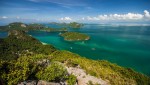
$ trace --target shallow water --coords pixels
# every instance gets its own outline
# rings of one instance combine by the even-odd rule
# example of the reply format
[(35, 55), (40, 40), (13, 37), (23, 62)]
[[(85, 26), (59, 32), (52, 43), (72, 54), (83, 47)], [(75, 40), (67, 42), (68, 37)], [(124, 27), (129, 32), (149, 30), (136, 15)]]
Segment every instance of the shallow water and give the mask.
[[(108, 26), (96, 25), (92, 25), (86, 24), (83, 28), (76, 30), (71, 29), (70, 31), (78, 31), (87, 34), (91, 36), (91, 39), (88, 41), (72, 42), (64, 41), (63, 38), (58, 35), (60, 33), (54, 33), (35, 31), (31, 31), (28, 33), (42, 42), (54, 45), (57, 48), (63, 50), (68, 50), (75, 53), (80, 54), (80, 55), (88, 58), (97, 60), (98, 59), (102, 59), (107, 60), (111, 62), (116, 63), (119, 65), (126, 67), (130, 67), (137, 71), (141, 72), (145, 74), (150, 75), (150, 26)], [(49, 26), (59, 28), (59, 25), (58, 27), (54, 25), (46, 25)], [(0, 35), (1, 37), (1, 33)]]

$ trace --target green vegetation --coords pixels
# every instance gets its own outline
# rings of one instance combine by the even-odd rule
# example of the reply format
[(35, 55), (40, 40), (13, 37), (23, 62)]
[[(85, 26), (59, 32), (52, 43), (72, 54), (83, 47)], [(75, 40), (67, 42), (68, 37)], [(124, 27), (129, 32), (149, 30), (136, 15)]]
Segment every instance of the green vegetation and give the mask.
[(0, 78), (3, 82), (3, 84), (13, 85), (19, 83), (17, 82), (23, 81), (27, 79), (28, 79), (29, 76), (34, 72), (35, 72), (35, 70), (36, 66), (33, 64), (29, 64), (31, 63), (35, 63), (28, 57), (21, 57), (16, 60), (13, 60), (9, 61), (1, 60), (0, 65), (1, 63), (0, 71), (1, 69), (1, 73), (0, 74), (1, 74)]
[(90, 38), (88, 35), (76, 32), (66, 32), (60, 35), (65, 38), (64, 39), (64, 40), (69, 41), (76, 41), (89, 40)]
[[(24, 31), (13, 30), (8, 32), (9, 36), (7, 38), (1, 39), (0, 40), (0, 80), (0, 84), (3, 85), (15, 85), (21, 82), (28, 80), (43, 80), (53, 82), (68, 81), (66, 82), (70, 85), (74, 85), (76, 82), (76, 77), (73, 75), (69, 75), (64, 67), (64, 65), (68, 66), (69, 67), (75, 67), (79, 65), (81, 68), (85, 70), (88, 74), (107, 80), (113, 85), (150, 85), (150, 78), (147, 76), (140, 73), (134, 71), (134, 70), (127, 68), (121, 67), (117, 65), (104, 60), (93, 60), (82, 57), (77, 54), (69, 52), (70, 51), (61, 51), (54, 48), (53, 46), (49, 45), (42, 45), (39, 41), (32, 37), (27, 35)], [(89, 82), (90, 85), (93, 82)]]
[(21, 22), (14, 22), (12, 23), (11, 23), (5, 26), (0, 26), (0, 30), (3, 31), (16, 30), (20, 30), (27, 31), (27, 25)]
[(80, 28), (84, 25), (76, 22), (71, 22), (67, 25), (69, 25), (69, 27), (76, 28)]
[(66, 80), (65, 75), (66, 77), (66, 70), (60, 65), (56, 63), (50, 63), (48, 59), (47, 61), (48, 56), (41, 54), (38, 55), (26, 56), (19, 57), (17, 60), (6, 61), (4, 60), (0, 60), (1, 61), (0, 64), (0, 71), (1, 69), (0, 76), (1, 74), (0, 78), (2, 82), (3, 80), (3, 84), (14, 85), (18, 83), (23, 81), (32, 79), (36, 79), (40, 80), (40, 79), (48, 81), (54, 81), (56, 82), (60, 80)]
[(32, 24), (28, 24), (28, 25), (21, 22), (13, 22), (15, 23), (11, 23), (5, 26), (0, 26), (0, 31), (5, 31), (16, 30), (29, 31), (41, 31), (54, 32), (67, 31), (67, 28), (56, 28), (58, 29), (54, 28), (50, 28), (45, 26), (41, 24), (35, 24), (37, 23)]
[(37, 72), (36, 76), (37, 76), (38, 79), (49, 81), (55, 81), (59, 82), (63, 80), (65, 80), (67, 73), (66, 69), (64, 69), (64, 67), (58, 63), (52, 63), (44, 69), (40, 70), (42, 71)]
[(45, 26), (41, 24), (37, 24), (35, 23), (33, 24), (29, 24), (27, 27), (28, 30), (41, 30), (45, 28)]
[(130, 85), (134, 84), (141, 85), (149, 85), (150, 83), (150, 79), (149, 77), (137, 72), (135, 72), (135, 71), (128, 68), (121, 67), (115, 64), (113, 64), (107, 61), (103, 60), (92, 60), (85, 58), (82, 57), (76, 54), (66, 51), (57, 51), (53, 52), (51, 56), (54, 56), (50, 58), (53, 60), (51, 61), (58, 61), (63, 63), (64, 62), (68, 61), (68, 60), (74, 63), (76, 63), (82, 67), (82, 68), (86, 70), (86, 72), (94, 76), (99, 77), (105, 80), (109, 80), (112, 85)]
[(84, 26), (83, 24), (75, 22), (66, 23), (64, 22), (62, 23), (52, 22), (49, 24), (53, 24), (65, 27), (78, 28), (80, 28)]
[(3, 39), (1, 39), (0, 46), (0, 54), (1, 54), (0, 58), (2, 59), (9, 60), (16, 59), (20, 56), (25, 55), (40, 54), (42, 53), (43, 54), (50, 54), (56, 50), (52, 45), (42, 45), (42, 43), (34, 38), (28, 35), (25, 35), (27, 34), (23, 31), (11, 30), (13, 31), (9, 31), (8, 34), (9, 36), (7, 38)]
[(68, 78), (67, 83), (69, 85), (75, 85), (76, 81), (76, 76), (75, 76), (71, 74)]
[(86, 85), (94, 85), (92, 81), (88, 81), (88, 84)]

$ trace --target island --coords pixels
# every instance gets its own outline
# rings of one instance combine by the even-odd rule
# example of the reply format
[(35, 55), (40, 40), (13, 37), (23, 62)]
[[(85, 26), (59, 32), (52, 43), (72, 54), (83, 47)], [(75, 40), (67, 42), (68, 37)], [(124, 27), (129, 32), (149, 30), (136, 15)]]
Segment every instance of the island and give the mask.
[(67, 28), (45, 28), (40, 31), (52, 32), (67, 32), (68, 31)]
[(40, 31), (53, 32), (64, 32), (68, 31), (67, 28), (56, 28), (48, 27), (42, 24), (34, 23), (30, 24), (26, 24), (21, 22), (15, 22), (11, 23), (5, 26), (0, 26), (0, 31), (4, 31), (15, 30), (31, 31)]
[(23, 84), (30, 85), (82, 85), (149, 85), (150, 83), (150, 78), (147, 76), (143, 74), (137, 72), (130, 68), (128, 68), (122, 67), (104, 60), (94, 60), (83, 57), (75, 53), (70, 52), (68, 51), (56, 49), (54, 46), (50, 45), (44, 45), (38, 40), (28, 35), (25, 31), (17, 30), (12, 30), (8, 31), (8, 37), (0, 39), (0, 85), (25, 85)]
[(86, 34), (75, 32), (66, 32), (59, 35), (65, 38), (64, 39), (64, 40), (69, 41), (83, 41), (91, 39), (90, 38), (90, 36)]
[(73, 28), (77, 29), (75, 28), (80, 28), (84, 26), (84, 24), (76, 22), (65, 23), (65, 22), (60, 23), (56, 22), (51, 22), (48, 24), (52, 24), (61, 26), (66, 27)]
[(22, 30), (27, 31), (27, 24), (25, 24), (21, 22), (12, 22), (14, 23), (9, 23), (9, 24), (4, 26), (0, 26), (0, 31), (4, 31), (15, 30)]
[(80, 28), (84, 26), (83, 24), (75, 22), (71, 22), (67, 25), (69, 25), (69, 27), (76, 28)]

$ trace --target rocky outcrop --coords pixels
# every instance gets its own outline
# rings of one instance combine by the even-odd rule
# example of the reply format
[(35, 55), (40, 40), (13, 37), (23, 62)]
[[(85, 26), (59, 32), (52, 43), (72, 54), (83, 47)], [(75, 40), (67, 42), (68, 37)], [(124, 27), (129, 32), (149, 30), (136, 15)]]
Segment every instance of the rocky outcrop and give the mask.
[(60, 83), (53, 82), (49, 82), (42, 80), (36, 81), (38, 80), (27, 80), (29, 81), (25, 81), (18, 84), (19, 85), (66, 85), (65, 82), (58, 82)]
[(99, 78), (92, 76), (88, 74), (82, 69), (81, 70), (80, 66), (76, 66), (78, 67), (66, 67), (67, 70), (69, 74), (72, 74), (76, 76), (77, 78), (78, 83), (77, 81), (78, 84), (76, 85), (89, 85), (89, 83), (92, 83), (93, 85), (97, 84), (95, 85), (99, 84), (97, 85), (109, 85), (109, 82), (101, 79), (102, 78)]
[(13, 35), (17, 36), (20, 35), (25, 34), (25, 32), (24, 31), (12, 30), (8, 32), (8, 36)]

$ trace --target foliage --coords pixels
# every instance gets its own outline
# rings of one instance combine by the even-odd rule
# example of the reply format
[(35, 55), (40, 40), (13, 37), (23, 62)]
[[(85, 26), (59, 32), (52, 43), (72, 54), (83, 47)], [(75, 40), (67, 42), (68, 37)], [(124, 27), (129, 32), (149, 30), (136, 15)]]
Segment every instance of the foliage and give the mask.
[(88, 81), (88, 84), (86, 85), (94, 85), (92, 81)]
[(64, 67), (58, 63), (51, 63), (48, 67), (38, 72), (36, 75), (38, 79), (49, 81), (58, 81), (56, 82), (64, 80), (66, 76), (67, 72), (65, 68), (64, 70)]
[(150, 83), (150, 78), (147, 76), (140, 73), (136, 72), (133, 70), (127, 68), (121, 67), (115, 64), (113, 64), (107, 61), (103, 60), (97, 60), (99, 61), (87, 59), (80, 56), (76, 54), (66, 51), (56, 51), (54, 52), (53, 52), (50, 58), (52, 61), (67, 62), (65, 61), (70, 60), (70, 62), (75, 62), (81, 66), (84, 70), (86, 70), (87, 73), (97, 77), (99, 77), (105, 80), (109, 80), (112, 85), (129, 85), (133, 84), (142, 85), (140, 84), (145, 85), (149, 85)]
[(31, 58), (24, 57), (20, 57), (22, 58), (18, 58), (15, 62), (14, 60), (10, 61), (7, 61), (1, 60), (2, 62), (1, 61), (1, 65), (0, 67), (2, 72), (0, 78), (2, 79), (3, 83), (7, 85), (7, 84), (9, 85), (13, 85), (17, 84), (17, 83), (25, 80), (28, 79), (29, 76), (33, 73), (34, 73), (37, 66), (36, 64), (32, 64), (33, 62), (29, 59)]
[(16, 59), (20, 56), (25, 55), (31, 55), (36, 53), (37, 54), (49, 54), (55, 51), (56, 49), (51, 45), (42, 45), (40, 41), (36, 40), (36, 39), (31, 37), (31, 36), (26, 35), (25, 33), (21, 31), (15, 30), (15, 32), (13, 32), (14, 30), (10, 31), (9, 30), (9, 35), (8, 37), (1, 40), (0, 45), (0, 55), (1, 53), (0, 59), (10, 60), (15, 59)]
[(66, 79), (66, 76), (67, 72), (61, 64), (56, 62), (51, 62), (50, 64), (49, 60), (48, 62), (43, 61), (46, 60), (44, 59), (48, 60), (48, 58), (46, 55), (40, 54), (39, 55), (25, 56), (20, 57), (16, 60), (7, 61), (1, 60), (0, 61), (0, 78), (3, 82), (3, 84), (14, 85), (20, 82), (30, 79), (36, 79), (41, 80), (39, 79), (50, 81), (57, 81), (55, 82), (61, 81)]
[(68, 67), (75, 67), (79, 65), (75, 62), (69, 59), (67, 61), (66, 59), (65, 65)]
[(65, 40), (70, 41), (75, 41), (84, 40), (88, 40), (90, 37), (88, 35), (76, 32), (64, 32), (66, 33), (62, 33), (61, 36), (64, 37)]
[(76, 76), (75, 76), (71, 74), (71, 75), (68, 76), (67, 84), (70, 85), (75, 85), (76, 81)]

